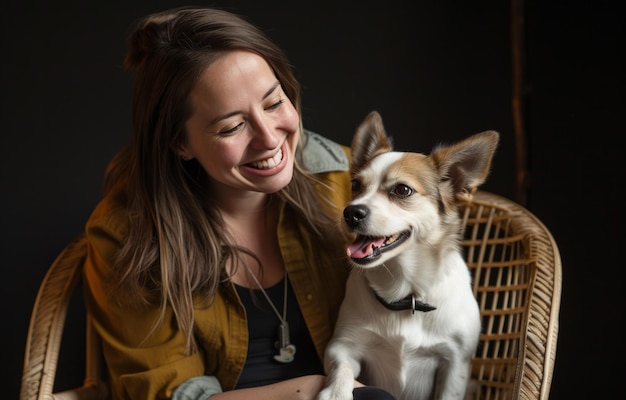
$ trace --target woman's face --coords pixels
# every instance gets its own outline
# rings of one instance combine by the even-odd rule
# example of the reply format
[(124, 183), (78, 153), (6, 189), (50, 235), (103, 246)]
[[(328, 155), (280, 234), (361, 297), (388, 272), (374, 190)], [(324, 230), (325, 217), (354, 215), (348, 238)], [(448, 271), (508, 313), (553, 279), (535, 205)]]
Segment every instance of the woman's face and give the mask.
[(197, 85), (190, 94), (192, 114), (186, 124), (187, 135), (178, 152), (184, 158), (193, 157), (204, 167), (219, 194), (231, 196), (243, 191), (250, 192), (274, 193), (284, 187), (292, 180), (295, 151), (299, 136), (299, 115), (282, 88), (271, 68), (263, 58), (251, 52), (243, 51), (234, 51), (226, 53), (210, 65), (201, 75)]

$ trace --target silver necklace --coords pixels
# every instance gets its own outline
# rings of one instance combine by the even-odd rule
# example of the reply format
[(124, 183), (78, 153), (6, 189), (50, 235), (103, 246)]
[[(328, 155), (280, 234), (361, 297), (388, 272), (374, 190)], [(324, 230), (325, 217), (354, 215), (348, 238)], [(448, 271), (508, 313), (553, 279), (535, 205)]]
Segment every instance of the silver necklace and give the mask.
[(287, 308), (288, 278), (286, 272), (284, 278), (284, 292), (283, 315), (280, 314), (268, 295), (257, 278), (248, 267), (248, 272), (252, 277), (270, 305), (280, 321), (278, 333), (279, 343), (279, 353), (274, 356), (275, 360), (282, 363), (289, 363), (293, 361), (296, 350), (296, 346), (290, 343), (290, 336), (289, 325), (286, 320)]

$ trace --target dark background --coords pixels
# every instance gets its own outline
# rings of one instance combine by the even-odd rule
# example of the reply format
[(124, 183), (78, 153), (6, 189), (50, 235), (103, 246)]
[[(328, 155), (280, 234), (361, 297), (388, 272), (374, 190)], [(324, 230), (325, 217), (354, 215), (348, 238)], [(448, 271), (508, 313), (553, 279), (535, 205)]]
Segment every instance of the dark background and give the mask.
[[(526, 74), (524, 123), (528, 137), (529, 185), (525, 199), (516, 196), (512, 92), (511, 5), (505, 1), (440, 1), (282, 2), (270, 1), (195, 2), (223, 6), (246, 15), (285, 49), (303, 86), (304, 126), (347, 144), (360, 120), (372, 109), (380, 111), (398, 149), (428, 152), (438, 141), (450, 142), (490, 128), (503, 134), (492, 173), (483, 189), (521, 201), (548, 226), (560, 247), (563, 263), (563, 283), (559, 338), (551, 399), (623, 397), (624, 355), (624, 292), (622, 280), (624, 155), (617, 137), (624, 134), (624, 18), (614, 1), (525, 2), (524, 14)], [(102, 173), (110, 158), (130, 136), (130, 75), (121, 68), (130, 23), (145, 13), (184, 4), (180, 1), (146, 1), (100, 2), (11, 1), (0, 10), (1, 107), (0, 182), (3, 238), (0, 242), (4, 277), (0, 281), (0, 312), (4, 319), (0, 350), (4, 398), (18, 398), (28, 321), (38, 287), (50, 263), (64, 246), (79, 233), (101, 194)], [(79, 311), (70, 321), (68, 331), (59, 372), (61, 384), (81, 383), (83, 362), (82, 323)]]

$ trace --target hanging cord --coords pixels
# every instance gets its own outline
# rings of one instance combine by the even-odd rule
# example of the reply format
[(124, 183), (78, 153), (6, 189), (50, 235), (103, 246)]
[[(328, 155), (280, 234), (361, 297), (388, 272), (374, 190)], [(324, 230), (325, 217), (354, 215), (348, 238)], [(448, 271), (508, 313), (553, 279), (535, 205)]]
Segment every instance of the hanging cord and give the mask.
[(286, 272), (284, 276), (284, 290), (283, 315), (281, 316), (274, 304), (258, 279), (246, 265), (248, 272), (252, 277), (280, 321), (278, 336), (279, 342), (279, 353), (273, 357), (275, 360), (282, 363), (288, 363), (293, 361), (296, 350), (296, 346), (290, 343), (290, 334), (289, 325), (286, 319), (287, 313), (288, 289), (288, 277)]
[(283, 315), (280, 314), (261, 284), (257, 277), (248, 269), (249, 274), (250, 274), (261, 291), (269, 304), (282, 324), (286, 323), (287, 301), (287, 275), (285, 274), (284, 278), (285, 282), (284, 287), (284, 298), (283, 311)]

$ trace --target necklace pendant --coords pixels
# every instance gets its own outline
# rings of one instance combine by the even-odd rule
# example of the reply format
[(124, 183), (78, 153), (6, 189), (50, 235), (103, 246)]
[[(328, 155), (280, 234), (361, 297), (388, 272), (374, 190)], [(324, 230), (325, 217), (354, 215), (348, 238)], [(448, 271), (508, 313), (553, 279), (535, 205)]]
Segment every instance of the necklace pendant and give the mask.
[(288, 323), (285, 321), (279, 325), (279, 354), (275, 355), (274, 358), (277, 361), (283, 363), (289, 363), (294, 360), (294, 356), (296, 352), (296, 347), (292, 344), (290, 344), (290, 340), (289, 327)]
[(275, 355), (274, 358), (277, 361), (283, 363), (290, 363), (294, 360), (294, 356), (296, 351), (295, 345), (290, 344), (285, 347), (280, 348), (279, 350), (279, 354)]

